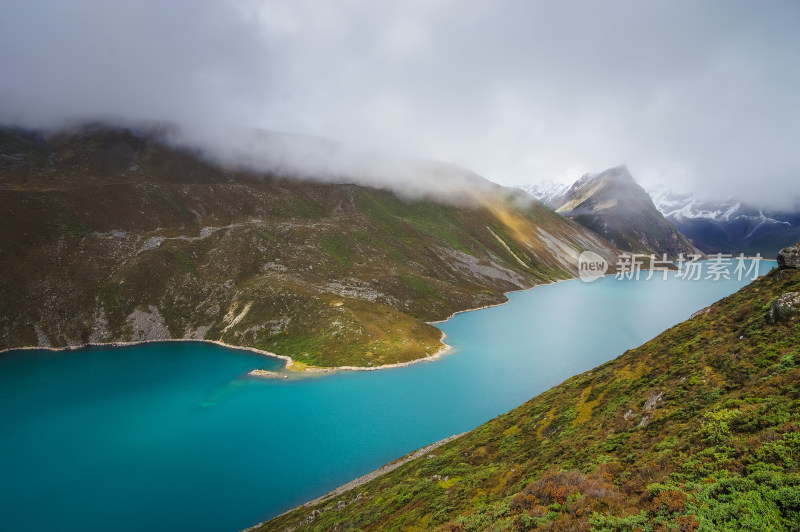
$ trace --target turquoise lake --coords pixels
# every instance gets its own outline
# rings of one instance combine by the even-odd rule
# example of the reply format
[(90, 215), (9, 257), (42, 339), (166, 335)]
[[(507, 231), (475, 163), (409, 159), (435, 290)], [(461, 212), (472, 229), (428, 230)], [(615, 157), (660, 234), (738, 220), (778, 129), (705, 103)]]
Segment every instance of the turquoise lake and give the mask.
[[(737, 290), (748, 281), (662, 281), (659, 275), (649, 281), (617, 280), (610, 276), (588, 284), (575, 279), (511, 294), (507, 305), (459, 314), (439, 325), (455, 351), (434, 362), (373, 372), (344, 372), (318, 377), (284, 380), (250, 378), (245, 373), (254, 368), (280, 369), (282, 361), (202, 343), (162, 343), (120, 348), (91, 348), (68, 352), (18, 351), (0, 355), (0, 529), (7, 531), (167, 530), (230, 531), (248, 527), (306, 501), (426, 444), (470, 429), (518, 405), (571, 376), (590, 369), (642, 343), (696, 311)], [(762, 274), (776, 263), (763, 261)]]

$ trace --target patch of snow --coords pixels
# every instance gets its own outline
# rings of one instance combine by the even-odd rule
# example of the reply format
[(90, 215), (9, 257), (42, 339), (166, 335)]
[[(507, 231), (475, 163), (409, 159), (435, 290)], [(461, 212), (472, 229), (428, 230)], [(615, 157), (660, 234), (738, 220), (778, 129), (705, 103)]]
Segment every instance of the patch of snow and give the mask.
[(570, 185), (547, 180), (538, 183), (522, 185), (518, 187), (544, 204), (553, 207), (557, 200), (561, 197), (569, 190)]

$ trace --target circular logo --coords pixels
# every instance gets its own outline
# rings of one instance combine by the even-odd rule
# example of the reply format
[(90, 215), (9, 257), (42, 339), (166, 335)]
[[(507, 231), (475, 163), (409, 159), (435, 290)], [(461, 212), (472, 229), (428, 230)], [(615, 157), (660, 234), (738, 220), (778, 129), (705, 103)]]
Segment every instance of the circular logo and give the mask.
[(605, 258), (591, 251), (583, 251), (579, 257), (578, 262), (578, 268), (579, 278), (585, 282), (591, 282), (605, 275), (608, 269), (608, 263)]

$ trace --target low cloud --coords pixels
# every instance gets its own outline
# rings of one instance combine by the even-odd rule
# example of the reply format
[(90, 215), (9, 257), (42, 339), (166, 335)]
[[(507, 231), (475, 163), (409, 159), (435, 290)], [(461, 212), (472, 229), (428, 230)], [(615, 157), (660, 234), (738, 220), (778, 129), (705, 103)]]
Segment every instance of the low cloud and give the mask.
[[(549, 179), (567, 180), (625, 162), (642, 183), (666, 182), (677, 188), (713, 197), (740, 196), (761, 204), (785, 208), (795, 201), (800, 161), (793, 153), (800, 134), (800, 111), (795, 94), (800, 83), (800, 5), (793, 2), (756, 3), (741, 1), (539, 1), (458, 2), (446, 0), (396, 2), (340, 1), (217, 0), (156, 2), (152, 0), (88, 0), (66, 3), (55, 0), (11, 0), (0, 19), (0, 121), (31, 127), (53, 127), (79, 119), (170, 120), (187, 126), (211, 148), (230, 153), (238, 148), (228, 132), (231, 127), (256, 128), (325, 137), (363, 148), (453, 162), (500, 182), (513, 185)], [(289, 158), (282, 164), (309, 163)]]
[(167, 128), (166, 140), (175, 145), (192, 148), (201, 146), (204, 157), (220, 165), (244, 170), (332, 183), (353, 183), (395, 191), (402, 197), (433, 197), (459, 204), (473, 202), (492, 190), (500, 190), (497, 185), (458, 165), (398, 155), (382, 150), (361, 148), (322, 138), (246, 128), (226, 128), (209, 130), (199, 126), (194, 128)]

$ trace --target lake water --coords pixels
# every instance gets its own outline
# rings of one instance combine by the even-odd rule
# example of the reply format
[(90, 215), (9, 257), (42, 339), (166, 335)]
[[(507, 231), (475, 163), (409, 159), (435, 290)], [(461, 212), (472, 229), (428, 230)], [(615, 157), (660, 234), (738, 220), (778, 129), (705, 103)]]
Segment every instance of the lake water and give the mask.
[[(256, 379), (245, 376), (253, 368), (279, 369), (283, 362), (203, 343), (163, 343), (121, 348), (91, 348), (71, 352), (21, 351), (0, 355), (0, 529), (7, 531), (48, 530), (239, 530), (291, 508), (426, 444), (469, 429), (520, 404), (565, 379), (618, 356), (745, 284), (737, 281), (619, 280), (610, 277), (588, 284), (575, 279), (512, 294), (507, 305), (460, 314), (439, 325), (455, 351), (435, 362), (373, 372), (345, 372), (319, 377), (285, 380)], [(763, 261), (762, 274), (776, 263)]]

